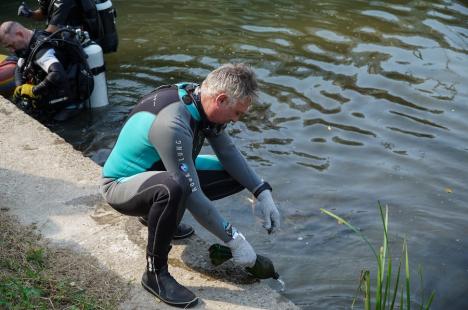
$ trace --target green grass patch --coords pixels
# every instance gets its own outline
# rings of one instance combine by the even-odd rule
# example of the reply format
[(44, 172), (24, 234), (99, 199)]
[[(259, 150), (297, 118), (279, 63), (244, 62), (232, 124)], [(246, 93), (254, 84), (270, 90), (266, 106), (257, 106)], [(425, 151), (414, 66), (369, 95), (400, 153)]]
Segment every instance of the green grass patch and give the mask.
[(102, 268), (95, 258), (88, 255), (78, 254), (66, 249), (61, 249), (48, 245), (33, 228), (20, 225), (16, 220), (2, 211), (0, 215), (0, 309), (116, 309), (129, 290), (129, 286), (114, 274)]
[[(411, 280), (410, 273), (408, 247), (405, 238), (403, 242), (402, 251), (397, 268), (396, 275), (392, 265), (392, 259), (389, 247), (388, 232), (388, 207), (383, 208), (379, 201), (378, 206), (383, 227), (383, 241), (378, 252), (364, 235), (360, 231), (360, 230), (339, 216), (329, 211), (322, 208), (320, 210), (327, 215), (335, 219), (340, 223), (344, 224), (350, 229), (360, 236), (362, 240), (366, 243), (371, 250), (377, 262), (377, 273), (375, 285), (375, 293), (372, 297), (371, 290), (371, 278), (369, 270), (362, 270), (359, 288), (363, 292), (364, 304), (364, 309), (370, 310), (374, 303), (374, 309), (378, 310), (393, 309), (394, 308), (411, 310), (411, 293), (410, 284)], [(432, 303), (435, 296), (433, 291), (426, 302), (422, 296), (421, 298), (420, 309), (430, 309)], [(404, 266), (404, 281), (402, 285), (400, 280), (402, 263)], [(398, 293), (400, 293), (399, 306), (395, 305)], [(419, 269), (421, 284), (422, 286), (422, 271)], [(356, 300), (356, 297), (352, 304), (352, 308)]]

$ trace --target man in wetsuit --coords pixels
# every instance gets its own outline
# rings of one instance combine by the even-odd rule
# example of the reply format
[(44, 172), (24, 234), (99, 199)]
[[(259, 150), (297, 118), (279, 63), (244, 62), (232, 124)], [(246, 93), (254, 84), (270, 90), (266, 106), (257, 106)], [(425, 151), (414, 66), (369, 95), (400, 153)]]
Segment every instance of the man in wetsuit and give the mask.
[[(108, 203), (120, 213), (135, 216), (148, 216), (147, 269), (142, 278), (143, 287), (169, 305), (184, 307), (194, 306), (199, 300), (193, 293), (178, 283), (168, 272), (167, 263), (171, 240), (186, 208), (190, 211), (199, 223), (230, 247), (235, 263), (245, 267), (254, 266), (256, 254), (249, 242), (218, 211), (211, 201), (234, 194), (246, 188), (256, 197), (256, 208), (260, 209), (264, 217), (264, 227), (270, 232), (280, 225), (279, 213), (271, 195), (271, 187), (251, 169), (224, 129), (227, 123), (237, 121), (247, 110), (256, 97), (257, 85), (254, 72), (244, 64), (226, 64), (211, 72), (201, 85), (185, 83), (160, 87), (142, 98), (131, 112), (103, 169), (101, 192)], [(206, 137), (216, 155), (198, 155)]]
[[(31, 102), (37, 107), (37, 111), (46, 111), (53, 116), (56, 121), (64, 121), (77, 114), (84, 105), (75, 99), (77, 94), (73, 94), (64, 66), (66, 67), (65, 60), (60, 61), (59, 58), (65, 59), (65, 57), (58, 57), (61, 51), (46, 44), (36, 49), (35, 47), (49, 34), (43, 31), (31, 30), (16, 22), (10, 21), (0, 24), (0, 43), (13, 52), (19, 57), (16, 70), (17, 80), (18, 85), (15, 89), (13, 99), (17, 102)], [(29, 57), (34, 49), (35, 53), (33, 57)]]

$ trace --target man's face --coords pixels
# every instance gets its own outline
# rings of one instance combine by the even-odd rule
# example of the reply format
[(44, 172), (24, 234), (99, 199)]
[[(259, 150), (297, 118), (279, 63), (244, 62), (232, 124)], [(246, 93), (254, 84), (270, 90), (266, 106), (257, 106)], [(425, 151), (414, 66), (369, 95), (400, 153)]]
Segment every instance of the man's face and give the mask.
[(208, 119), (212, 122), (219, 124), (225, 124), (231, 122), (235, 122), (239, 120), (239, 118), (247, 112), (251, 104), (251, 100), (249, 98), (241, 100), (237, 100), (236, 102), (232, 103), (229, 102), (229, 98), (226, 94), (222, 93), (213, 98), (213, 107), (210, 111), (206, 111)]

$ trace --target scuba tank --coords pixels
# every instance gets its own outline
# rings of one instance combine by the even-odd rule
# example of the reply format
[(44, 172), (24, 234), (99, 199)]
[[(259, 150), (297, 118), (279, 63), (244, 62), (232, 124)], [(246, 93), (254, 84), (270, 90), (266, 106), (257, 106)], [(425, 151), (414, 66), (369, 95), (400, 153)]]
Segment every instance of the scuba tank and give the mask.
[[(274, 266), (271, 260), (266, 257), (257, 254), (257, 258), (254, 267), (246, 267), (245, 270), (254, 277), (260, 279), (265, 279), (272, 278), (278, 281), (279, 275), (275, 270)], [(232, 254), (230, 248), (226, 246), (219, 244), (212, 244), (209, 249), (209, 256), (211, 261), (213, 265), (217, 266), (232, 258)]]
[(116, 27), (116, 11), (113, 7), (111, 0), (95, 0), (97, 9), (101, 24), (102, 28), (102, 33), (100, 37), (97, 41), (100, 46), (101, 46), (104, 53), (109, 53), (117, 51), (118, 43), (118, 37)]
[(87, 56), (87, 62), (93, 76), (94, 84), (94, 88), (89, 99), (91, 108), (96, 108), (105, 106), (109, 104), (108, 99), (106, 79), (105, 72), (105, 67), (102, 48), (98, 44), (93, 41), (89, 39), (89, 35), (85, 32), (83, 32), (85, 38), (82, 42), (82, 46), (84, 51)]

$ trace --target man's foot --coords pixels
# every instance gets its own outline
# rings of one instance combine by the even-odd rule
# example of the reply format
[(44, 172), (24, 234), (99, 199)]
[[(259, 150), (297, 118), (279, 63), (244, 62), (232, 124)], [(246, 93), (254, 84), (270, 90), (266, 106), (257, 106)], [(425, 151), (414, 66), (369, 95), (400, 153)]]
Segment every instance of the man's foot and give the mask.
[[(190, 236), (194, 233), (194, 229), (190, 225), (182, 223), (180, 223), (177, 228), (175, 233), (173, 237), (174, 240), (182, 239), (186, 238)], [(146, 216), (144, 217), (137, 217), (140, 222), (140, 223), (146, 226), (148, 225), (147, 217)]]
[(177, 228), (175, 233), (173, 237), (174, 240), (182, 239), (186, 238), (190, 236), (194, 233), (194, 231), (193, 227), (187, 224), (181, 223), (180, 223)]
[(160, 270), (155, 272), (147, 271), (144, 272), (141, 283), (143, 287), (162, 301), (172, 306), (184, 308), (189, 308), (195, 306), (198, 302), (198, 297), (196, 296), (189, 290), (180, 284), (172, 277), (168, 271), (168, 266), (164, 265)]

